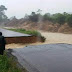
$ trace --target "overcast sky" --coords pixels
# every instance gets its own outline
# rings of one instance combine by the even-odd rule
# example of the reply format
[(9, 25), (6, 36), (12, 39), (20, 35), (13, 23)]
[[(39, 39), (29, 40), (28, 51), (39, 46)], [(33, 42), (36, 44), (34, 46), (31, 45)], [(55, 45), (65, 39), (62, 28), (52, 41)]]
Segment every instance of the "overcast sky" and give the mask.
[(0, 0), (0, 5), (5, 5), (7, 9), (8, 8), (7, 12), (6, 10), (6, 14), (10, 19), (10, 17), (15, 16), (18, 18), (20, 18), (24, 17), (24, 16), (26, 13), (29, 14), (33, 11), (37, 11), (39, 9), (43, 10), (42, 11), (42, 13), (46, 13), (47, 12), (52, 13), (56, 13), (61, 12), (59, 13), (66, 12), (70, 12), (71, 14), (72, 10), (72, 0)]

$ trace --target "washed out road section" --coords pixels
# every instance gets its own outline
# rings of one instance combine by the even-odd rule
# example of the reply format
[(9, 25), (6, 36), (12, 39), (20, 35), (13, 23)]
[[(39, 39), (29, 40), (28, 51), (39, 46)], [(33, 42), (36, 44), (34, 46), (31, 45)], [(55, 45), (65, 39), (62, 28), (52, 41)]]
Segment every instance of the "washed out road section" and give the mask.
[(12, 31), (0, 28), (0, 32), (2, 32), (4, 37), (19, 37), (26, 36), (30, 36), (32, 35), (24, 34), (17, 32)]
[(72, 72), (72, 45), (68, 44), (48, 44), (44, 45), (40, 45), (32, 46), (27, 46), (23, 48), (13, 49), (12, 48), (13, 52), (12, 50), (12, 55), (14, 55), (18, 60), (20, 64), (24, 67), (30, 72)]

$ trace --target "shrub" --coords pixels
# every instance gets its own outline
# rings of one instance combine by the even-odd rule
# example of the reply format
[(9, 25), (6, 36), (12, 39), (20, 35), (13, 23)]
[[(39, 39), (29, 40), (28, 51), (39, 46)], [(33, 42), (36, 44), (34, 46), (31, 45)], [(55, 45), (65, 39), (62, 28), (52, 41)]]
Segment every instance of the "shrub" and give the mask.
[(41, 36), (41, 41), (44, 42), (45, 42), (46, 38), (43, 36)]
[(35, 36), (37, 36), (42, 39), (40, 40), (43, 42), (45, 42), (46, 38), (43, 36), (42, 36), (40, 32), (36, 31), (29, 30), (21, 29), (8, 29), (11, 30), (22, 33), (29, 34)]

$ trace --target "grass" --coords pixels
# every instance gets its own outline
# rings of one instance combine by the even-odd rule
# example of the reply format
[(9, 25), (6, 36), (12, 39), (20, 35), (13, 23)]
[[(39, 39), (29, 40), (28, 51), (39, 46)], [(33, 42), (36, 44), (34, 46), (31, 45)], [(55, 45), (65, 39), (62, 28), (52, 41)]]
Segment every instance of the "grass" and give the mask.
[(19, 29), (7, 29), (10, 30), (22, 33), (27, 34), (34, 35), (32, 36), (37, 36), (41, 38), (41, 42), (45, 42), (46, 38), (43, 36), (42, 36), (40, 32), (31, 30)]
[[(13, 62), (12, 58), (9, 58), (5, 55), (7, 54), (2, 55), (4, 56), (0, 55), (0, 72), (22, 72), (22, 70), (18, 68), (17, 69), (16, 62)], [(25, 70), (25, 72), (26, 72), (26, 71)]]
[(28, 30), (22, 29), (8, 29), (10, 30), (22, 33), (28, 34), (36, 36), (41, 36), (41, 33), (37, 31)]

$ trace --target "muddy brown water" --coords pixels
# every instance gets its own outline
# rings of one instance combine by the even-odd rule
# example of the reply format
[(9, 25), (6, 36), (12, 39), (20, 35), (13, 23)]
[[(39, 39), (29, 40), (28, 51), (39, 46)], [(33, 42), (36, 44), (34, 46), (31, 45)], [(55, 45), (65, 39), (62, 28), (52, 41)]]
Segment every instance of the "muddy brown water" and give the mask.
[(53, 33), (49, 32), (39, 31), (46, 39), (47, 40), (43, 43), (39, 42), (30, 44), (10, 44), (6, 45), (6, 47), (7, 49), (12, 48), (22, 48), (28, 45), (39, 45), (46, 44), (50, 44), (63, 43), (72, 44), (72, 34), (67, 34), (57, 33)]

